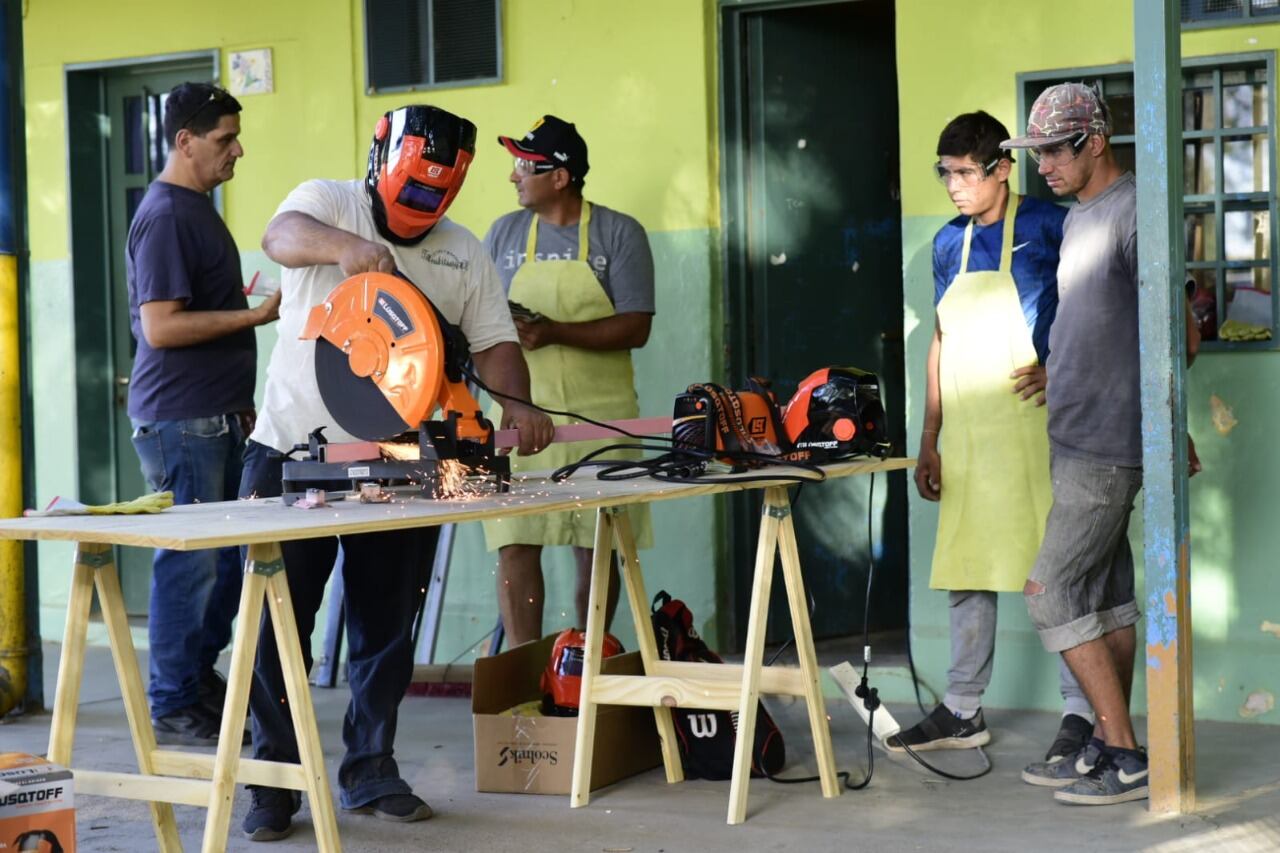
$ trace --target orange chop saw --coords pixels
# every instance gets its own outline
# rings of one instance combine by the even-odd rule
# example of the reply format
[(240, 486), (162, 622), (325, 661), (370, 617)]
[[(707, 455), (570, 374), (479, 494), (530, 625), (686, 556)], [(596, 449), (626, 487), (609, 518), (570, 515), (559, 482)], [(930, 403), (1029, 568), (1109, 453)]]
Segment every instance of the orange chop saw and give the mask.
[[(308, 487), (337, 491), (359, 489), (361, 483), (374, 482), (384, 485), (418, 484), (426, 494), (438, 494), (441, 462), (455, 459), (465, 474), (490, 476), (499, 491), (505, 491), (511, 478), (508, 459), (495, 453), (494, 430), (464, 382), (463, 370), (470, 357), (468, 341), (412, 282), (400, 274), (370, 273), (351, 276), (338, 285), (324, 302), (312, 309), (300, 337), (316, 341), (315, 372), (322, 401), (340, 428), (365, 441), (354, 446), (327, 442), (321, 425), (311, 433), (308, 444), (296, 446), (292, 452), (307, 451), (308, 459), (287, 459), (282, 473), (286, 505), (303, 496)], [(385, 458), (371, 442), (404, 444), (416, 441), (418, 458)], [(439, 408), (440, 417), (429, 419)]]

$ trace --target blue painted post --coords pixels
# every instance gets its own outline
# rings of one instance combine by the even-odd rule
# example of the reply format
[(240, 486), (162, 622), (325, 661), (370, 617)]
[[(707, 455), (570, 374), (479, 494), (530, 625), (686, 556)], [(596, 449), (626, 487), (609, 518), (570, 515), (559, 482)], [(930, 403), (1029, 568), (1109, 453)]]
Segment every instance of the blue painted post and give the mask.
[(1184, 377), (1185, 363), (1183, 169), (1182, 134), (1179, 0), (1134, 0), (1135, 80), (1141, 378), (1143, 452), (1148, 701), (1148, 740), (1150, 759), (1150, 809), (1159, 812), (1188, 812), (1194, 808), (1194, 753), (1189, 575), (1188, 465)]

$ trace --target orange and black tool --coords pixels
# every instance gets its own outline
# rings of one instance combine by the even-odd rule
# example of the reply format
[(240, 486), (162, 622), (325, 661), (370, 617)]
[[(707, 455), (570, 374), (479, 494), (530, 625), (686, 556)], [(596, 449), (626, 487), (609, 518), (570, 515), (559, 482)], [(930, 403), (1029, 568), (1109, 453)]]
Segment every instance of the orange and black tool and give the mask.
[[(372, 272), (355, 275), (342, 282), (323, 303), (312, 309), (300, 338), (316, 340), (315, 372), (320, 393), (327, 409), (344, 431), (368, 441), (388, 440), (430, 424), (433, 433), (442, 428), (444, 439), (478, 445), (492, 455), (493, 429), (463, 381), (462, 369), (470, 355), (466, 340), (415, 285), (403, 276)], [(438, 456), (459, 455), (437, 445)], [(430, 419), (438, 407), (442, 418)]]

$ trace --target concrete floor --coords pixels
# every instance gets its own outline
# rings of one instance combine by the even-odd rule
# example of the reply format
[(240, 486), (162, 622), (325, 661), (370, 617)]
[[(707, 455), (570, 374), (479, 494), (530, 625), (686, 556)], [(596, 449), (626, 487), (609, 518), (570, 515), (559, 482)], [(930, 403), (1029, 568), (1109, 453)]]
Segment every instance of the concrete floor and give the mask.
[[(926, 773), (907, 758), (889, 757), (877, 748), (871, 787), (824, 801), (816, 784), (785, 786), (758, 779), (751, 784), (747, 823), (733, 828), (724, 824), (729, 783), (697, 781), (670, 788), (658, 769), (597, 792), (588, 807), (571, 811), (565, 797), (479, 794), (474, 791), (471, 724), (468, 699), (407, 697), (401, 709), (397, 756), (406, 778), (437, 812), (431, 821), (410, 825), (387, 824), (370, 817), (338, 815), (345, 851), (557, 851), (680, 853), (687, 851), (837, 850), (896, 851), (1211, 851), (1280, 851), (1280, 727), (1211, 723), (1197, 725), (1199, 810), (1193, 816), (1152, 817), (1141, 803), (1084, 809), (1056, 804), (1048, 791), (1023, 784), (1018, 775), (1023, 763), (1040, 756), (1057, 725), (1053, 714), (987, 710), (993, 773), (978, 781), (950, 782)], [(86, 666), (75, 760), (87, 767), (126, 771), (135, 767), (109, 651), (95, 647)], [(80, 851), (134, 851), (155, 848), (145, 803), (84, 797), (78, 805)], [(865, 729), (848, 705), (832, 701), (828, 706), (838, 765), (861, 777), (865, 763)], [(788, 776), (814, 773), (803, 710), (774, 697), (767, 704), (787, 737)], [(339, 760), (346, 690), (314, 690), (326, 758), (333, 776)], [(45, 752), (50, 718), (45, 713), (0, 724), (0, 751)], [(234, 818), (230, 850), (287, 851), (315, 849), (305, 804), (292, 838), (269, 845), (249, 843), (237, 832), (248, 798), (241, 789)], [(200, 808), (175, 808), (186, 849), (199, 849), (204, 813)], [(976, 766), (971, 753), (934, 753), (940, 764), (959, 773)], [(46, 696), (52, 698), (58, 647), (46, 646)], [(895, 716), (910, 725), (918, 716), (914, 708), (893, 706)]]

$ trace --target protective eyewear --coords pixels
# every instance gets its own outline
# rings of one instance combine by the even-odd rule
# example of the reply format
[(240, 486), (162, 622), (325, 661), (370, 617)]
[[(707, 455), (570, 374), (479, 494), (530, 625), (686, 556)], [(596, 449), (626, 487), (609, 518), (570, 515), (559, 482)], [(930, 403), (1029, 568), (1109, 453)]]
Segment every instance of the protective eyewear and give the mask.
[(1049, 146), (1027, 148), (1029, 155), (1035, 163), (1053, 166), (1060, 166), (1077, 158), (1088, 140), (1090, 133), (1082, 132), (1074, 138)]
[(212, 104), (220, 104), (228, 101), (236, 110), (240, 106), (237, 100), (226, 91), (216, 86), (211, 86), (208, 97), (197, 106), (180, 125), (180, 129), (190, 129), (190, 125)]
[(523, 158), (514, 158), (514, 171), (521, 176), (529, 176), (554, 170), (557, 167), (552, 163), (545, 161), (539, 161)]
[(954, 169), (949, 169), (940, 162), (934, 164), (933, 168), (936, 177), (941, 184), (948, 186), (953, 179), (963, 186), (970, 187), (975, 186), (983, 181), (993, 172), (1000, 161), (999, 156), (985, 165), (973, 166), (964, 166)]

